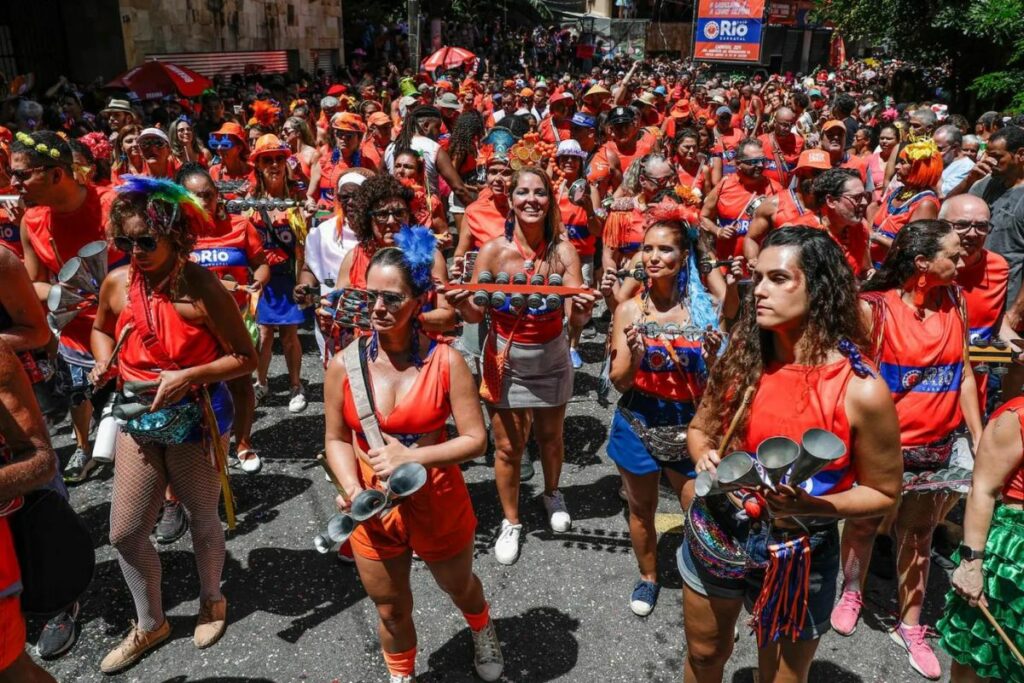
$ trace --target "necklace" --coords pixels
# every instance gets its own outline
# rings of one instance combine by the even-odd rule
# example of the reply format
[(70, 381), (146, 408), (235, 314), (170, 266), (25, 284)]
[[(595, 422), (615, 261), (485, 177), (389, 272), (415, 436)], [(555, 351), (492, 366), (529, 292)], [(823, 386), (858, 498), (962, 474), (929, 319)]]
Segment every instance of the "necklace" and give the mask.
[(524, 270), (528, 273), (532, 272), (536, 264), (536, 261), (543, 259), (547, 249), (546, 242), (539, 250), (534, 250), (532, 254), (528, 255), (520, 244), (518, 236), (513, 234), (513, 242), (517, 250), (524, 260)]

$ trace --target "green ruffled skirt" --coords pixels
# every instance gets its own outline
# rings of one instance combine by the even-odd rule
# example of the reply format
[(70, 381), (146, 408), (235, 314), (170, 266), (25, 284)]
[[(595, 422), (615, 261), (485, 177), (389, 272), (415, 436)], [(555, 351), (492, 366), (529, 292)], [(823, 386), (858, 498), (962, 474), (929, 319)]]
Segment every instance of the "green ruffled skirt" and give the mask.
[[(991, 614), (1019, 649), (1024, 650), (1024, 511), (999, 505), (994, 513), (983, 560), (984, 590)], [(980, 609), (972, 607), (952, 590), (947, 595), (946, 610), (936, 626), (941, 635), (940, 644), (957, 662), (972, 667), (978, 675), (1009, 683), (1024, 683), (1024, 670), (985, 618)], [(959, 564), (958, 552), (952, 560)]]

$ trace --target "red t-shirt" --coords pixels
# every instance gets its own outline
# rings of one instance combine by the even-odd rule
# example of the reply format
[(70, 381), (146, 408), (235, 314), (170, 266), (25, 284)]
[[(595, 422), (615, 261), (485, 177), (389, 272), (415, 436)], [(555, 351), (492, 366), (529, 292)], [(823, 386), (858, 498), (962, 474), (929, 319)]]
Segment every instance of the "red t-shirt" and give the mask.
[[(22, 220), (22, 228), (27, 231), (29, 241), (39, 261), (51, 273), (51, 280), (55, 281), (62, 265), (88, 243), (107, 238), (106, 226), (114, 193), (100, 190), (89, 184), (86, 188), (86, 198), (77, 210), (66, 213), (56, 213), (49, 207), (38, 206), (27, 209)], [(82, 311), (63, 328), (60, 337), (61, 344), (73, 352), (71, 360), (86, 360), (91, 357), (90, 338), (96, 312), (95, 306)], [(110, 270), (126, 258), (123, 254), (111, 247), (108, 251), (108, 266)]]
[[(220, 280), (230, 275), (241, 287), (250, 284), (250, 271), (253, 261), (263, 253), (262, 239), (251, 221), (241, 215), (230, 215), (227, 220), (215, 220), (213, 231), (199, 235), (191, 255), (193, 261), (214, 272)], [(231, 294), (241, 308), (248, 304), (248, 293), (240, 289)]]

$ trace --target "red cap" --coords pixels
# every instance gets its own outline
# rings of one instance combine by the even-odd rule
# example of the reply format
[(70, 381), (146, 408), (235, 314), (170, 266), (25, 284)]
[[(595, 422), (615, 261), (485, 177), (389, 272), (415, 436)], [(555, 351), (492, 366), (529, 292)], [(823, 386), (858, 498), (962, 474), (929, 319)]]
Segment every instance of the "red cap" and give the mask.
[(332, 85), (327, 91), (325, 95), (330, 96), (339, 97), (347, 92), (347, 87), (341, 84)]

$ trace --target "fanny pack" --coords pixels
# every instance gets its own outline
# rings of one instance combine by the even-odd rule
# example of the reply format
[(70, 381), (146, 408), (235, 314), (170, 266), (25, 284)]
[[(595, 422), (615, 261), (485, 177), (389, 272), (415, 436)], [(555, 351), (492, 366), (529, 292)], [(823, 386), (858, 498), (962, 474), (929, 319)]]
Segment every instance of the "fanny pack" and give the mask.
[(634, 412), (620, 405), (617, 409), (652, 457), (662, 462), (677, 462), (683, 459), (686, 452), (687, 438), (687, 425), (670, 425), (650, 427), (640, 420)]

